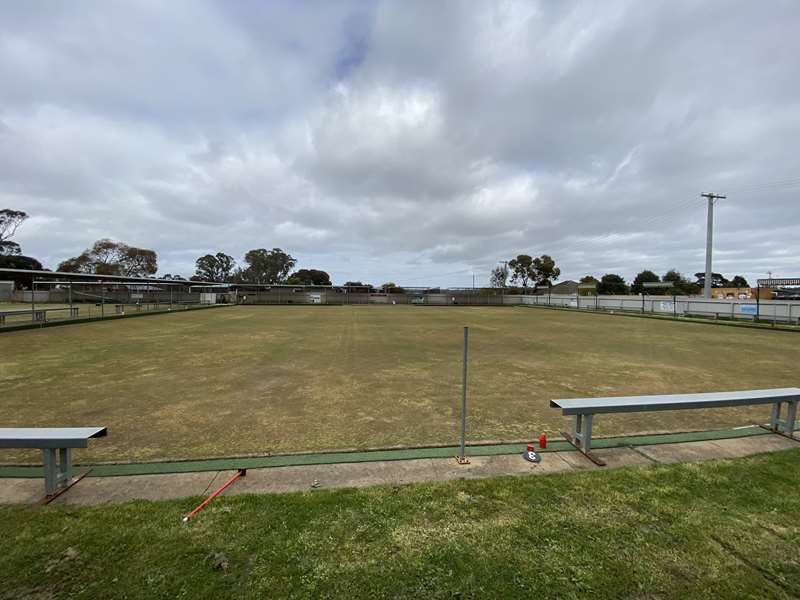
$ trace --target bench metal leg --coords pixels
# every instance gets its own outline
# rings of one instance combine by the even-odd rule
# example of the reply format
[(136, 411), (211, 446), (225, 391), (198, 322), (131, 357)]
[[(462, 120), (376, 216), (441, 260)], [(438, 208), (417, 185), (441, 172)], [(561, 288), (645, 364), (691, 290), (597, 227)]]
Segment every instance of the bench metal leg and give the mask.
[(587, 453), (591, 451), (591, 439), (592, 419), (593, 415), (589, 414), (581, 415), (574, 415), (573, 424), (572, 436), (575, 443), (583, 453)]
[[(775, 432), (782, 433), (791, 437), (795, 428), (798, 400), (793, 400), (784, 402), (775, 402), (773, 405), (770, 423), (770, 429)], [(786, 419), (781, 419), (781, 415), (783, 404), (787, 404)]]
[(62, 488), (68, 486), (72, 478), (72, 448), (66, 448), (56, 449), (54, 448), (43, 449), (43, 458), (45, 481), (45, 496), (53, 496)]
[(573, 416), (573, 423), (571, 435), (563, 434), (567, 441), (575, 447), (589, 459), (599, 466), (605, 466), (605, 462), (591, 452), (591, 443), (593, 414), (577, 414)]

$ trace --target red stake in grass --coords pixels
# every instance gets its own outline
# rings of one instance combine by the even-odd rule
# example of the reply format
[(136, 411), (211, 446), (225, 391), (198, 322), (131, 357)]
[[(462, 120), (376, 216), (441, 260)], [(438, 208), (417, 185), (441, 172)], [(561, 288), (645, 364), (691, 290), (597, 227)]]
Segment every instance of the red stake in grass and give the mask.
[(246, 469), (239, 469), (236, 474), (231, 477), (228, 481), (209, 496), (182, 519), (183, 522), (187, 522), (191, 519), (211, 502), (216, 497), (238, 480), (241, 477), (246, 476)]

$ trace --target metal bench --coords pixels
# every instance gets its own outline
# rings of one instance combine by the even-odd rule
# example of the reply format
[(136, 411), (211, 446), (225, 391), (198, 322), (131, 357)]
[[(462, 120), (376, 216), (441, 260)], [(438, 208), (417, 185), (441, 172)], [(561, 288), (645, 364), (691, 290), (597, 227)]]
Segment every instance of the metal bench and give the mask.
[(89, 439), (107, 436), (107, 427), (69, 427), (67, 428), (0, 428), (0, 448), (33, 448), (42, 449), (45, 481), (45, 497), (52, 497), (65, 490), (74, 483), (72, 476), (72, 449), (77, 448), (87, 448)]
[[(775, 389), (706, 393), (619, 397), (564, 399), (551, 400), (550, 407), (562, 408), (562, 414), (573, 416), (572, 435), (564, 433), (566, 439), (594, 462), (601, 465), (606, 464), (591, 453), (592, 422), (594, 414), (712, 408), (767, 404), (773, 404), (769, 429), (774, 432), (793, 437), (798, 403), (800, 399), (800, 388), (781, 388)], [(786, 418), (781, 418), (782, 406), (786, 404)]]
[(73, 318), (78, 316), (79, 307), (63, 307), (65, 308), (29, 309), (25, 309), (6, 311), (0, 312), (0, 325), (5, 324), (8, 317), (30, 316), (32, 322), (47, 322), (49, 318), (50, 313), (65, 311), (69, 311), (69, 317)]

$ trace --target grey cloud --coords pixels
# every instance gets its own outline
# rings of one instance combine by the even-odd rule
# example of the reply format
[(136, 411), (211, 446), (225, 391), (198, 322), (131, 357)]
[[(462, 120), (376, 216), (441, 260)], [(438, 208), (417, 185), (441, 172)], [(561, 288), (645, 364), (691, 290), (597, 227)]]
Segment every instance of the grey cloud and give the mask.
[(705, 213), (700, 191), (729, 192), (717, 211), (716, 270), (755, 278), (766, 271), (797, 274), (800, 112), (797, 107), (800, 7), (792, 0), (769, 2), (496, 2), (260, 3), (188, 2), (118, 4), (86, 1), (65, 6), (51, 3), (6, 3), (0, 10), (0, 201), (35, 215), (18, 234), (24, 250), (52, 266), (105, 235), (158, 250), (163, 271), (191, 273), (196, 255), (221, 249), (239, 257), (249, 248), (281, 246), (296, 255), (303, 265), (328, 269), (336, 279), (468, 285), (474, 272), (482, 283), (496, 262), (521, 252), (553, 254), (567, 278), (616, 270), (629, 278), (641, 269), (696, 271), (702, 269)]

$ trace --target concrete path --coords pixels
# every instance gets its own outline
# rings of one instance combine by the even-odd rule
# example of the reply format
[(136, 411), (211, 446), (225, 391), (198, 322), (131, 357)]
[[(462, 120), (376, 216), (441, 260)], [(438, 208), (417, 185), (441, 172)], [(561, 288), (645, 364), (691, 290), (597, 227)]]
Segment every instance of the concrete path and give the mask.
[[(761, 435), (754, 437), (645, 446), (599, 449), (594, 452), (608, 463), (606, 467), (598, 467), (576, 451), (542, 453), (542, 463), (534, 464), (523, 459), (521, 454), (480, 457), (470, 457), (470, 465), (458, 465), (454, 459), (424, 459), (248, 469), (247, 476), (236, 482), (225, 494), (258, 493), (276, 493), (387, 484), (393, 485), (417, 482), (486, 478), (502, 475), (525, 475), (615, 468), (620, 466), (664, 464), (723, 458), (735, 458), (767, 452), (800, 447), (800, 443), (779, 435)], [(52, 504), (87, 505), (124, 502), (136, 499), (155, 500), (207, 495), (223, 484), (235, 471), (128, 476), (124, 477), (86, 477)], [(42, 497), (43, 479), (0, 479), (0, 503), (34, 503)]]

